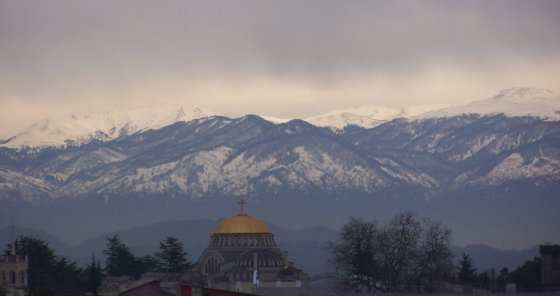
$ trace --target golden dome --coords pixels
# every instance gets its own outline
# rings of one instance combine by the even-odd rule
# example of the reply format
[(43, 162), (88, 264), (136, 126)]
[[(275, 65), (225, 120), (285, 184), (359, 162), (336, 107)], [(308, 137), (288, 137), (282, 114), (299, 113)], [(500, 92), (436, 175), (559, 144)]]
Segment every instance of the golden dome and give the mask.
[(237, 234), (260, 233), (271, 233), (271, 231), (267, 225), (261, 220), (255, 217), (247, 215), (243, 212), (241, 212), (236, 215), (232, 216), (222, 219), (218, 225), (214, 230), (213, 234)]

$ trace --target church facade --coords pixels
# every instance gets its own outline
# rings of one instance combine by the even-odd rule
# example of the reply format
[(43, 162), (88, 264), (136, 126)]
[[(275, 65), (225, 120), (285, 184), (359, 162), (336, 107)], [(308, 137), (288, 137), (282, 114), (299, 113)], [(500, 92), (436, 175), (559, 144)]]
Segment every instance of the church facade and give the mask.
[(240, 292), (251, 293), (254, 288), (260, 287), (297, 288), (306, 285), (309, 278), (307, 274), (293, 265), (288, 259), (287, 252), (282, 252), (276, 245), (273, 234), (267, 225), (261, 220), (244, 212), (243, 206), (246, 202), (240, 201), (241, 209), (238, 214), (222, 219), (212, 233), (209, 245), (203, 253), (196, 264), (187, 275), (187, 280), (194, 286), (206, 287)]
[(20, 256), (16, 254), (14, 246), (11, 244), (9, 254), (4, 256), (0, 256), (0, 296), (6, 295), (7, 296), (22, 296), (27, 295), (28, 275), (27, 276), (28, 260), (27, 256)]

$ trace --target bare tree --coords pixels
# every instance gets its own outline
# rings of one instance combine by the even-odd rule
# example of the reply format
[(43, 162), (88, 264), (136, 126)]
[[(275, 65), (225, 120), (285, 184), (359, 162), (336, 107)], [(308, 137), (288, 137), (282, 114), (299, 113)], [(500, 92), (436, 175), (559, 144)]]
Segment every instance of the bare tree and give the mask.
[(352, 218), (348, 224), (344, 225), (339, 233), (338, 240), (329, 244), (332, 255), (331, 262), (334, 268), (344, 279), (344, 288), (351, 291), (372, 293), (377, 291), (388, 292), (413, 291), (426, 292), (435, 290), (434, 283), (444, 278), (453, 271), (451, 260), (452, 256), (450, 249), (451, 239), (451, 230), (439, 222), (428, 219), (419, 220), (410, 212), (396, 214), (383, 228), (378, 229), (375, 222), (366, 222), (358, 218)]
[(444, 279), (453, 273), (452, 253), (450, 248), (452, 240), (452, 233), (451, 229), (445, 226), (440, 222), (427, 218), (423, 220), (423, 229), (419, 255), (416, 264), (417, 268), (416, 275), (417, 285), (422, 287), (422, 281), (426, 280), (428, 285), (424, 285), (425, 290), (422, 292), (435, 292), (435, 281)]
[(414, 266), (412, 266), (415, 256), (418, 256), (418, 246), (422, 230), (420, 224), (410, 212), (396, 214), (384, 228), (378, 237), (379, 253), (383, 262), (386, 280), (385, 283), (387, 292), (394, 291), (399, 280), (404, 285), (407, 281), (408, 273), (413, 271)]
[(363, 289), (369, 293), (379, 290), (377, 283), (381, 276), (381, 272), (380, 267), (377, 261), (376, 248), (376, 243), (378, 232), (375, 222), (366, 222), (359, 218), (351, 218), (350, 222), (343, 226), (339, 234), (338, 241), (329, 243), (328, 246), (332, 253), (331, 263), (339, 275), (344, 278), (343, 284), (345, 289), (357, 292), (364, 292)]

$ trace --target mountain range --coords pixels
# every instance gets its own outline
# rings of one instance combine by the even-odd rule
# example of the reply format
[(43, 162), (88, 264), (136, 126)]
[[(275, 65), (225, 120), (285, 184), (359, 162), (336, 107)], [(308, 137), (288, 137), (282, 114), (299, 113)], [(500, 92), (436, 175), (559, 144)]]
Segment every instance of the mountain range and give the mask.
[(560, 184), (560, 98), (549, 91), (529, 88), (517, 88), (503, 91), (491, 98), (461, 107), (453, 107), (422, 113), (435, 108), (400, 110), (373, 108), (335, 112), (305, 120), (270, 121), (255, 115), (231, 118), (200, 109), (163, 108), (156, 112), (152, 108), (74, 117), (34, 125), (2, 141), (0, 152), (0, 224), (13, 222), (30, 227), (40, 226), (65, 239), (77, 241), (86, 237), (128, 227), (176, 219), (218, 218), (231, 213), (235, 200), (241, 197), (248, 198), (258, 214), (279, 225), (294, 227), (321, 225), (337, 227), (351, 216), (360, 215), (384, 221), (397, 211), (409, 210), (441, 220), (453, 228), (460, 243), (480, 242), (502, 247), (529, 247), (540, 241), (560, 241), (557, 233)]
[[(80, 115), (70, 115), (59, 118), (41, 120), (27, 127), (16, 131), (0, 141), (0, 147), (17, 148), (63, 147), (69, 145), (79, 145), (93, 141), (107, 141), (151, 129), (158, 129), (176, 122), (185, 122), (195, 119), (217, 115), (215, 112), (196, 106), (181, 106), (163, 105)], [(503, 114), (507, 116), (529, 116), (552, 120), (560, 120), (560, 97), (550, 90), (522, 87), (503, 90), (498, 94), (488, 99), (473, 102), (463, 106), (450, 106), (445, 104), (396, 108), (376, 106), (337, 110), (303, 119), (305, 121), (319, 127), (327, 127), (336, 132), (340, 132), (346, 127), (351, 125), (366, 128), (372, 128), (397, 118), (414, 119), (420, 119), (455, 116), (466, 114), (490, 115)], [(266, 120), (276, 124), (288, 122), (293, 119), (278, 118), (269, 116), (260, 116)]]

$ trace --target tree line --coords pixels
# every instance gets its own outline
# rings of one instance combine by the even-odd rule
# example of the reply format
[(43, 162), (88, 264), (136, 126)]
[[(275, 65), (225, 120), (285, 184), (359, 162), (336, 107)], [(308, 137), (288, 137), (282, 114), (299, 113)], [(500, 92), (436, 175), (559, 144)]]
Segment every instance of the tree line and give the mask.
[(478, 288), (495, 292), (505, 292), (507, 283), (515, 283), (517, 291), (522, 292), (536, 292), (541, 291), (541, 279), (542, 273), (541, 258), (535, 256), (533, 260), (525, 261), (523, 264), (512, 271), (505, 267), (501, 269), (497, 273), (486, 271), (478, 272), (474, 266), (473, 261), (468, 254), (463, 253), (459, 263), (456, 280), (456, 282)]
[[(437, 292), (440, 283), (452, 283), (495, 291), (504, 291), (507, 283), (516, 283), (519, 291), (540, 291), (541, 261), (538, 257), (511, 271), (503, 267), (495, 277), (487, 272), (477, 272), (473, 262), (469, 255), (463, 253), (456, 267), (453, 263), (454, 257), (451, 250), (452, 230), (440, 222), (427, 218), (419, 218), (409, 212), (397, 214), (386, 223), (382, 225), (374, 221), (366, 221), (361, 218), (353, 218), (341, 228), (336, 239), (326, 245), (331, 253), (330, 261), (336, 273), (342, 280), (342, 288), (347, 291), (369, 293), (394, 293), (398, 292), (429, 293)], [(96, 293), (103, 276), (130, 276), (139, 278), (142, 273), (151, 272), (183, 273), (192, 267), (182, 243), (176, 237), (170, 236), (161, 241), (156, 252), (143, 256), (136, 256), (127, 245), (122, 242), (117, 234), (107, 238), (106, 245), (102, 253), (105, 257), (104, 264), (92, 254), (91, 262), (83, 268), (78, 267), (76, 263), (63, 256), (56, 255), (46, 242), (30, 236), (24, 236), (17, 239), (14, 246), (16, 254), (29, 257), (28, 274), (29, 295), (78, 295), (88, 292)], [(12, 246), (8, 246), (7, 255)]]
[(78, 295), (88, 292), (96, 293), (103, 276), (132, 276), (138, 279), (141, 274), (148, 272), (183, 273), (191, 267), (191, 263), (187, 259), (187, 253), (184, 249), (182, 243), (175, 237), (171, 236), (166, 238), (159, 243), (159, 249), (153, 255), (136, 256), (127, 245), (122, 242), (118, 236), (107, 237), (107, 243), (103, 253), (106, 257), (104, 266), (92, 253), (91, 263), (80, 269), (76, 263), (63, 256), (56, 255), (46, 242), (31, 236), (18, 237), (13, 246), (9, 244), (4, 254), (8, 255), (12, 247), (19, 256), (28, 256), (28, 295), (34, 296), (69, 295)]

